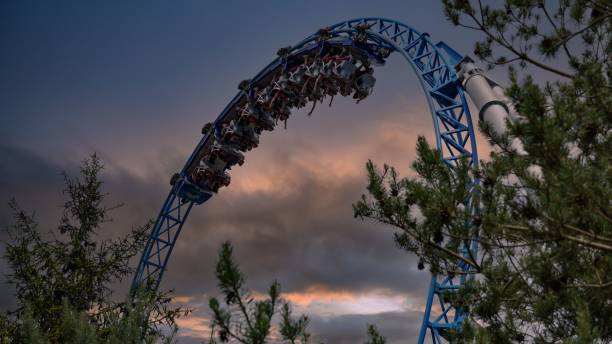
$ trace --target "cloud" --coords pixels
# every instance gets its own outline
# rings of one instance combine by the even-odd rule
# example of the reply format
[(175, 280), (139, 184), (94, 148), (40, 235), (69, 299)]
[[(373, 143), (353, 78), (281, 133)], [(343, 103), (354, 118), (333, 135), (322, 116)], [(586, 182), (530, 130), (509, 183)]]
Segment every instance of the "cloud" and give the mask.
[[(308, 330), (315, 335), (316, 339), (328, 343), (355, 343), (365, 340), (366, 324), (376, 324), (384, 335), (393, 343), (399, 342), (408, 338), (413, 338), (416, 330), (420, 324), (423, 299), (406, 294), (402, 294), (387, 290), (373, 290), (361, 292), (353, 292), (345, 290), (333, 290), (326, 287), (313, 285), (304, 290), (281, 294), (284, 299), (291, 302), (294, 316), (307, 315), (311, 320)], [(180, 329), (179, 336), (183, 337), (205, 339), (210, 336), (210, 313), (206, 305), (208, 297), (204, 294), (194, 297), (189, 297), (188, 305), (198, 305), (193, 314), (179, 322)], [(273, 325), (272, 338), (278, 337), (278, 317)], [(260, 293), (253, 293), (254, 300), (265, 299), (267, 295)]]
[[(334, 332), (329, 326), (336, 324), (361, 340), (366, 335), (364, 322), (387, 319), (391, 325), (397, 319), (417, 318), (429, 284), (428, 272), (417, 271), (415, 258), (397, 249), (392, 239), (392, 229), (379, 224), (353, 219), (351, 204), (365, 191), (366, 178), (364, 164), (369, 157), (379, 163), (388, 162), (398, 167), (403, 174), (410, 173), (408, 162), (414, 159), (414, 145), (417, 135), (428, 131), (430, 118), (413, 119), (417, 114), (383, 112), (379, 118), (351, 124), (351, 130), (342, 130), (342, 120), (321, 118), (329, 130), (309, 129), (303, 131), (298, 128), (315, 120), (296, 116), (289, 130), (277, 130), (262, 139), (261, 147), (248, 154), (246, 164), (232, 171), (232, 184), (204, 205), (195, 208), (176, 245), (162, 284), (162, 289), (174, 289), (180, 297), (178, 301), (206, 310), (206, 302), (202, 295), (213, 295), (217, 292), (213, 269), (219, 245), (223, 240), (232, 240), (237, 260), (248, 277), (248, 284), (254, 291), (264, 291), (275, 278), (280, 282), (286, 295), (301, 310), (313, 314), (313, 332), (323, 331), (340, 342), (341, 332)], [(127, 204), (114, 213), (114, 221), (105, 226), (104, 236), (116, 236), (126, 232), (131, 226), (141, 224), (157, 212), (168, 186), (168, 177), (176, 168), (158, 158), (143, 164), (137, 161), (111, 160), (103, 175), (110, 203), (122, 202)], [(21, 157), (14, 166), (5, 166), (0, 177), (12, 185), (27, 185), (33, 189), (27, 192), (17, 190), (18, 195), (30, 208), (43, 209), (62, 202), (60, 165), (49, 159), (12, 146), (13, 155)], [(195, 328), (204, 329), (207, 313), (197, 313), (197, 319), (186, 320), (181, 324), (197, 335)], [(38, 171), (31, 184), (20, 182), (21, 171)], [(181, 161), (181, 149), (166, 151), (165, 161)], [(58, 222), (51, 212), (38, 218), (51, 226)], [(126, 293), (128, 280), (118, 287), (117, 295)], [(77, 166), (66, 168), (74, 175)]]
[(391, 344), (406, 343), (413, 343), (418, 336), (418, 331), (420, 324), (421, 314), (417, 312), (387, 312), (381, 313), (364, 315), (360, 314), (346, 315), (326, 319), (313, 317), (311, 325), (313, 332), (316, 328), (315, 342), (320, 341), (337, 344), (351, 344), (365, 342), (367, 325), (372, 324), (376, 325), (380, 333), (387, 338), (387, 342)]
[[(426, 294), (428, 275), (417, 271), (414, 259), (396, 248), (391, 238), (392, 232), (380, 225), (353, 219), (351, 205), (363, 193), (366, 180), (364, 162), (374, 155), (379, 162), (393, 160), (398, 151), (412, 144), (418, 128), (377, 121), (355, 126), (357, 132), (367, 132), (363, 139), (351, 142), (349, 131), (330, 136), (307, 137), (306, 133), (288, 134), (289, 130), (274, 132), (260, 149), (249, 154), (245, 165), (232, 171), (233, 184), (203, 206), (195, 208), (176, 246), (162, 285), (166, 289), (174, 289), (187, 300), (195, 295), (212, 294), (216, 291), (213, 270), (220, 241), (229, 240), (233, 241), (238, 262), (246, 273), (252, 290), (265, 290), (272, 280), (278, 279), (289, 296), (297, 301), (314, 292), (313, 285), (322, 293), (310, 307), (325, 308), (326, 296), (336, 309), (335, 316), (359, 311), (358, 306), (351, 306), (350, 300), (329, 299), (340, 291), (353, 295), (355, 302), (377, 304), (371, 290), (388, 290), (394, 293)], [(127, 165), (113, 160), (103, 175), (110, 203), (124, 202), (126, 206), (114, 212), (113, 222), (105, 226), (104, 236), (116, 236), (126, 232), (131, 226), (141, 224), (157, 211), (167, 185), (163, 174), (170, 175), (171, 169), (152, 162), (147, 166)], [(60, 165), (50, 160), (27, 151), (12, 147), (4, 149), (18, 162), (3, 169), (0, 178), (13, 185), (27, 185), (31, 190), (14, 190), (28, 208), (45, 209), (62, 202)], [(51, 226), (57, 223), (57, 215), (52, 213), (39, 215), (41, 222)], [(32, 183), (17, 182), (24, 174), (31, 176)], [(383, 300), (378, 311), (397, 310), (385, 308), (390, 304)], [(118, 294), (124, 293), (127, 287), (126, 280), (118, 290)], [(76, 166), (67, 166), (71, 174), (76, 173)], [(411, 152), (401, 159), (409, 162)], [(410, 138), (401, 140), (401, 132)], [(181, 160), (170, 154), (170, 160)], [(139, 169), (150, 172), (132, 173)]]
[[(35, 212), (37, 218), (59, 218), (59, 197), (61, 193), (61, 188), (50, 188), (49, 185), (58, 185), (62, 180), (60, 166), (29, 151), (18, 147), (4, 145), (0, 144), (0, 155), (6, 163), (0, 164), (0, 243), (9, 241), (8, 228), (13, 219), (13, 215), (8, 206), (8, 201), (14, 198), (23, 209), (28, 212)], [(8, 265), (4, 259), (0, 259), (0, 309), (11, 309), (16, 306), (13, 288), (7, 284)], [(0, 244), (0, 256), (4, 256), (4, 245)]]
[[(154, 6), (143, 17), (139, 6), (108, 7), (70, 6), (70, 12), (59, 6), (10, 5), (4, 13), (10, 13), (6, 42), (21, 42), (3, 54), (2, 111), (3, 124), (0, 128), (0, 203), (15, 196), (26, 209), (35, 211), (44, 231), (57, 226), (63, 196), (61, 170), (76, 174), (79, 161), (96, 150), (107, 166), (103, 175), (109, 204), (126, 203), (113, 213), (113, 222), (106, 224), (99, 237), (116, 237), (156, 216), (169, 188), (170, 175), (180, 169), (197, 139), (203, 123), (213, 120), (235, 92), (238, 81), (252, 74), (269, 62), (277, 48), (300, 39), (315, 29), (344, 18), (409, 9), (410, 3), (361, 2), (353, 7), (323, 0), (317, 4), (263, 6), (247, 1), (245, 11), (222, 5), (212, 11), (203, 6), (176, 7)], [(279, 279), (288, 298), (314, 314), (312, 329), (329, 343), (363, 343), (366, 322), (377, 323), (394, 344), (401, 338), (413, 338), (421, 316), (411, 308), (426, 296), (429, 273), (416, 271), (416, 260), (395, 247), (388, 227), (353, 219), (351, 205), (365, 191), (366, 179), (364, 165), (367, 159), (396, 166), (401, 174), (409, 174), (417, 135), (424, 134), (433, 142), (431, 116), (415, 74), (400, 56), (393, 54), (384, 68), (376, 68), (377, 85), (373, 95), (358, 105), (350, 99), (337, 97), (332, 108), (319, 104), (311, 119), (304, 110), (293, 115), (286, 130), (279, 129), (262, 137), (260, 148), (247, 154), (245, 166), (232, 170), (232, 184), (204, 205), (194, 208), (173, 252), (162, 286), (181, 295), (174, 300), (205, 310), (207, 295), (215, 295), (214, 264), (220, 242), (232, 240), (237, 257), (252, 289), (263, 291), (273, 279)], [(406, 10), (408, 22), (423, 30), (436, 18), (442, 23), (439, 6), (423, 2), (418, 12)], [(431, 26), (432, 37), (451, 35), (458, 51), (469, 49), (474, 37), (455, 35), (451, 24)], [(0, 274), (0, 309), (14, 308), (13, 291)], [(192, 331), (205, 328), (207, 314), (203, 311), (180, 325)], [(6, 207), (0, 207), (0, 227), (8, 225), (12, 219)], [(125, 295), (130, 282), (128, 278), (115, 288), (117, 297)], [(223, 26), (229, 16), (246, 25)], [(181, 343), (199, 343), (201, 339), (183, 336)], [(294, 18), (292, 26), (282, 26), (287, 17)], [(164, 18), (165, 28), (160, 36), (160, 16)], [(333, 316), (323, 316), (324, 310), (334, 308)], [(83, 30), (83, 21), (97, 24)], [(200, 42), (215, 42), (216, 50)], [(8, 270), (0, 259), (0, 273)], [(225, 27), (220, 40), (219, 27)]]
[(208, 339), (210, 336), (211, 327), (209, 318), (196, 316), (190, 316), (185, 318), (181, 318), (177, 320), (177, 324), (180, 329), (180, 336), (196, 338), (201, 339)]
[(390, 312), (418, 311), (423, 301), (422, 298), (415, 297), (407, 293), (400, 293), (395, 291), (384, 289), (375, 289), (359, 292), (353, 292), (345, 290), (331, 290), (322, 286), (311, 286), (302, 291), (283, 294), (283, 298), (291, 302), (297, 312), (304, 313), (320, 317), (333, 317), (354, 314), (367, 315)]

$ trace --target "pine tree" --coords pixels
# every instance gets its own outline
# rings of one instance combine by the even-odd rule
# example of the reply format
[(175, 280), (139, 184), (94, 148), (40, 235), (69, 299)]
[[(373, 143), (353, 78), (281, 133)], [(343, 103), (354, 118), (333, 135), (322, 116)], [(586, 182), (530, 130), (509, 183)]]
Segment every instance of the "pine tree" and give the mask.
[[(612, 341), (612, 264), (612, 164), (612, 1), (560, 1), (552, 5), (543, 1), (507, 1), (500, 7), (464, 0), (443, 0), (445, 14), (452, 23), (484, 33), (484, 41), (476, 43), (474, 54), (491, 66), (508, 65), (511, 84), (506, 91), (521, 117), (516, 122), (508, 122), (508, 133), (500, 136), (491, 131), (485, 123), (480, 123), (482, 134), (497, 148), (486, 161), (481, 161), (478, 169), (470, 169), (464, 160), (457, 169), (450, 170), (441, 160), (440, 154), (421, 137), (417, 144), (418, 158), (412, 165), (418, 177), (402, 178), (389, 165), (379, 169), (371, 161), (367, 163), (369, 194), (354, 204), (355, 217), (386, 223), (396, 229), (395, 240), (402, 249), (415, 253), (420, 257), (419, 268), (428, 267), (433, 274), (458, 274), (457, 262), (461, 260), (471, 265), (477, 274), (460, 292), (446, 295), (454, 304), (469, 311), (469, 316), (456, 340), (485, 343), (607, 343)], [(479, 216), (473, 217), (463, 205), (469, 191), (466, 186), (473, 176), (481, 179), (476, 191)], [(551, 73), (558, 81), (539, 84), (529, 75), (521, 75), (521, 67), (536, 67)], [(479, 250), (466, 258), (456, 254), (458, 246), (477, 235)], [(521, 139), (527, 155), (514, 151), (509, 143), (511, 138)]]
[(280, 309), (281, 313), (280, 335), (282, 339), (292, 344), (307, 344), (311, 334), (306, 332), (309, 319), (305, 316), (301, 316), (297, 319), (293, 319), (291, 315), (291, 306), (281, 298), (280, 284), (275, 280), (269, 287), (266, 299), (256, 300), (246, 286), (246, 278), (233, 258), (233, 246), (228, 242), (224, 242), (220, 248), (218, 260), (216, 266), (216, 276), (219, 288), (224, 297), (224, 307), (216, 297), (209, 300), (209, 306), (213, 315), (212, 324), (211, 343), (215, 343), (217, 338), (221, 343), (236, 342), (247, 344), (262, 344), (267, 342), (272, 330), (274, 316)]
[(386, 338), (380, 335), (376, 326), (372, 324), (368, 324), (367, 330), (368, 340), (364, 343), (367, 344), (385, 344), (386, 342)]
[[(151, 223), (133, 229), (129, 234), (117, 239), (98, 240), (95, 236), (106, 228), (104, 224), (110, 221), (110, 212), (118, 206), (109, 207), (105, 203), (106, 193), (102, 191), (103, 182), (99, 179), (103, 166), (97, 155), (93, 155), (81, 165), (80, 177), (72, 178), (64, 174), (66, 199), (59, 225), (49, 233), (43, 233), (33, 214), (27, 214), (14, 200), (9, 203), (14, 215), (14, 221), (9, 228), (10, 242), (6, 243), (5, 257), (10, 271), (8, 281), (15, 287), (18, 309), (0, 317), (0, 343), (132, 343), (151, 342), (163, 336), (162, 327), (175, 328), (175, 318), (186, 313), (185, 309), (169, 307), (170, 298), (167, 293), (154, 293), (146, 291), (138, 291), (138, 302), (113, 302), (111, 284), (131, 276), (133, 269), (129, 260), (142, 251)], [(150, 311), (154, 316), (146, 323), (142, 322)]]
[[(284, 343), (293, 344), (307, 344), (311, 342), (311, 335), (307, 330), (310, 320), (307, 315), (302, 315), (296, 318), (292, 315), (292, 307), (289, 301), (282, 299), (280, 285), (276, 280), (271, 284), (265, 299), (256, 299), (246, 286), (246, 278), (233, 257), (233, 248), (230, 242), (224, 242), (219, 251), (215, 274), (218, 281), (218, 286), (224, 298), (224, 305), (216, 298), (210, 298), (209, 305), (212, 315), (210, 338), (208, 344), (214, 344), (218, 342), (225, 343), (260, 344), (268, 343), (274, 328), (273, 317), (280, 312), (280, 321), (277, 325), (279, 337)], [(375, 325), (368, 325), (366, 344), (386, 344), (386, 339), (380, 335)]]

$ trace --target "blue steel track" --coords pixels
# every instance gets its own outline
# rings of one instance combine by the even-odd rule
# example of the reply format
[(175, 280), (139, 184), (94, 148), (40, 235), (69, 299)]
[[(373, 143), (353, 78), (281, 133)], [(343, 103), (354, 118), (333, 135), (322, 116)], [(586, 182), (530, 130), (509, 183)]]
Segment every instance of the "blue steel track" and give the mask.
[[(326, 46), (343, 46), (358, 50), (376, 59), (376, 52), (383, 48), (399, 54), (405, 59), (417, 75), (427, 100), (432, 117), (437, 146), (443, 160), (452, 169), (465, 157), (474, 168), (478, 163), (478, 159), (473, 124), (464, 91), (454, 69), (463, 57), (443, 42), (434, 43), (427, 33), (422, 33), (409, 26), (393, 20), (378, 18), (360, 18), (342, 22), (327, 28), (325, 41), (318, 32), (310, 36), (288, 49), (288, 54), (278, 57), (250, 80), (251, 84), (261, 82), (286, 65), (288, 57), (294, 56)], [(157, 291), (175, 244), (193, 206), (206, 202), (215, 192), (198, 189), (187, 176), (202, 153), (203, 147), (218, 134), (221, 126), (236, 109), (237, 104), (243, 101), (244, 92), (239, 92), (229, 103), (214, 122), (214, 130), (203, 131), (203, 136), (180, 173), (174, 178), (172, 188), (160, 211), (140, 260), (132, 285), (132, 291), (142, 287)], [(449, 333), (459, 331), (468, 311), (455, 307), (445, 298), (445, 294), (457, 291), (471, 274), (470, 266), (459, 260), (458, 265), (464, 273), (453, 276), (432, 276), (418, 343), (450, 343)], [(467, 258), (468, 250), (474, 255), (477, 250), (476, 240), (464, 244), (458, 253)], [(476, 211), (471, 197), (464, 203), (472, 213)], [(367, 35), (367, 41), (354, 39), (358, 33)], [(478, 180), (472, 180), (470, 186), (475, 186)]]

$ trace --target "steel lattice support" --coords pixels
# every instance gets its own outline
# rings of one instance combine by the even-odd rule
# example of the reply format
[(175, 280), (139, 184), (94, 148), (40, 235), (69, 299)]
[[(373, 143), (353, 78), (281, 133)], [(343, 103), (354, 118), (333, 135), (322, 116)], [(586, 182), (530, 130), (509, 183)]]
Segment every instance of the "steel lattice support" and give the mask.
[[(427, 33), (421, 33), (406, 25), (396, 21), (379, 18), (360, 18), (339, 23), (324, 30), (329, 36), (322, 44), (319, 32), (288, 48), (288, 55), (295, 55), (308, 51), (316, 51), (326, 45), (350, 46), (367, 54), (374, 54), (383, 48), (401, 54), (416, 73), (426, 96), (433, 120), (437, 147), (449, 168), (453, 168), (465, 157), (473, 168), (478, 164), (473, 124), (464, 91), (455, 71), (455, 67), (463, 57), (443, 42), (433, 43)], [(187, 177), (188, 170), (199, 157), (204, 146), (214, 137), (214, 133), (229, 116), (242, 99), (244, 93), (238, 93), (229, 103), (214, 123), (214, 130), (206, 132), (176, 179), (175, 183), (160, 212), (140, 261), (132, 285), (133, 291), (147, 283), (148, 288), (157, 289), (178, 236), (193, 205), (203, 203), (211, 197), (213, 193), (202, 191), (190, 184)], [(465, 310), (455, 307), (445, 299), (444, 294), (458, 290), (466, 281), (466, 273), (459, 276), (432, 276), (430, 288), (426, 302), (425, 312), (418, 343), (425, 343), (428, 338), (434, 343), (445, 343), (449, 329), (460, 330), (462, 322), (466, 315)], [(286, 63), (286, 58), (280, 57), (273, 61), (250, 80), (255, 83), (267, 78)], [(476, 254), (477, 246), (474, 240), (465, 245), (458, 253), (466, 257)], [(467, 273), (471, 272), (469, 265), (459, 261), (458, 266)], [(474, 212), (472, 199), (467, 199), (464, 204)], [(357, 34), (365, 35), (367, 39), (355, 40)], [(479, 182), (473, 179), (472, 186)]]
[[(338, 24), (337, 29), (352, 28), (365, 23), (375, 35), (388, 43), (392, 42), (395, 47), (413, 67), (419, 78), (426, 94), (433, 119), (437, 147), (448, 166), (452, 168), (463, 158), (467, 158), (471, 166), (477, 166), (478, 160), (473, 125), (468, 105), (463, 90), (457, 78), (454, 67), (463, 57), (442, 42), (435, 44), (430, 40), (428, 34), (422, 34), (398, 22), (377, 18), (366, 18)], [(450, 329), (459, 330), (466, 314), (463, 309), (454, 307), (444, 298), (444, 293), (457, 291), (465, 282), (466, 275), (456, 276), (432, 276), (418, 343), (425, 343), (428, 337), (434, 343), (445, 343), (444, 334)], [(477, 247), (476, 242), (472, 241), (461, 249), (460, 254), (466, 257), (476, 254)], [(458, 264), (462, 271), (469, 272), (471, 267), (461, 260)], [(475, 212), (471, 199), (467, 199), (466, 205)], [(439, 314), (433, 314), (434, 304), (439, 305)], [(473, 186), (478, 182), (474, 179)]]
[[(182, 228), (194, 203), (190, 201), (186, 201), (177, 196), (177, 192), (173, 189), (168, 196), (155, 223), (138, 266), (136, 275), (134, 277), (132, 285), (132, 291), (135, 291), (143, 283), (147, 283), (147, 287), (153, 290), (157, 290), (171, 253)], [(182, 185), (177, 185), (178, 189)]]

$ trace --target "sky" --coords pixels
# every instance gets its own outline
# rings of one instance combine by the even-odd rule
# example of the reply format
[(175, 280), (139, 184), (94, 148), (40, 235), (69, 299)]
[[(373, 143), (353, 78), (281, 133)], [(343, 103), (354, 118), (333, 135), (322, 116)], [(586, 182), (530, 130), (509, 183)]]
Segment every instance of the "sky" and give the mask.
[[(112, 214), (114, 221), (105, 226), (103, 236), (118, 236), (156, 216), (169, 189), (170, 175), (179, 170), (200, 138), (201, 126), (215, 119), (236, 92), (239, 81), (253, 76), (273, 59), (278, 48), (293, 44), (323, 27), (351, 18), (376, 16), (396, 19), (451, 45), (458, 51), (469, 55), (478, 34), (454, 27), (445, 20), (439, 1), (89, 1), (1, 1), (0, 5), (0, 227), (5, 228), (12, 222), (7, 203), (11, 196), (36, 215), (45, 231), (57, 225), (62, 201), (63, 171), (75, 176), (80, 162), (95, 151), (105, 163), (103, 177), (110, 204), (126, 203)], [(221, 241), (230, 240), (235, 248), (236, 257), (254, 293), (262, 293), (275, 278), (281, 283), (285, 298), (293, 302), (296, 312), (309, 314), (314, 339), (339, 344), (365, 341), (366, 324), (375, 323), (392, 344), (415, 342), (430, 278), (427, 271), (418, 271), (416, 259), (393, 243), (393, 229), (353, 218), (352, 205), (366, 190), (365, 161), (395, 165), (403, 175), (410, 175), (418, 134), (434, 141), (430, 112), (416, 76), (405, 62), (393, 55), (385, 66), (375, 69), (377, 84), (372, 96), (357, 105), (350, 99), (336, 99), (332, 107), (319, 106), (310, 118), (304, 110), (293, 114), (285, 131), (282, 126), (262, 136), (260, 147), (247, 154), (245, 165), (232, 170), (232, 183), (204, 205), (194, 208), (175, 248), (160, 288), (174, 291), (176, 302), (194, 308), (193, 315), (180, 321), (179, 343), (198, 343), (209, 336), (208, 298), (217, 294), (213, 267)], [(0, 311), (15, 308), (14, 291), (6, 282), (7, 265), (0, 260)], [(129, 279), (118, 285), (116, 295), (125, 295)], [(491, 74), (503, 80), (504, 72)], [(0, 239), (7, 239), (4, 229)]]

